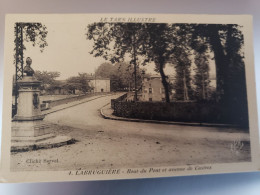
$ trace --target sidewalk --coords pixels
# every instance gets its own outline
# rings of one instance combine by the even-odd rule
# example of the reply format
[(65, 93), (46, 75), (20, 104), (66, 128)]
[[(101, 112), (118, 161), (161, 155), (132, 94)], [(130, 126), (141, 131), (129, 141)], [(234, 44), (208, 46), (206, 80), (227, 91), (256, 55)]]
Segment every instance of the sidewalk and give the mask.
[(137, 122), (153, 123), (160, 124), (178, 125), (182, 125), (197, 126), (214, 127), (237, 127), (236, 125), (228, 124), (222, 124), (208, 123), (204, 123), (186, 122), (180, 122), (166, 121), (152, 120), (138, 119), (132, 118), (128, 118), (120, 117), (113, 115), (113, 109), (111, 108), (111, 104), (108, 104), (101, 108), (100, 112), (103, 118), (107, 119), (124, 121)]
[(42, 111), (42, 114), (46, 115), (52, 113), (62, 110), (75, 106), (77, 106), (77, 105), (85, 103), (105, 96), (115, 95), (113, 94), (108, 94), (106, 95), (100, 95), (94, 96), (80, 100), (72, 102), (71, 102), (57, 106), (51, 108), (47, 110)]

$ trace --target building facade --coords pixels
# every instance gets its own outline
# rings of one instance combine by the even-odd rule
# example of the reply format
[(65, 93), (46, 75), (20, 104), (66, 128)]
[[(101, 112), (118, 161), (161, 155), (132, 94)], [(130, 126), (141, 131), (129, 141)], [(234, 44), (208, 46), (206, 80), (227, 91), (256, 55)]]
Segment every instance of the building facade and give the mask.
[(161, 77), (158, 75), (154, 75), (150, 76), (144, 77), (143, 81), (142, 90), (142, 95), (140, 100), (143, 101), (165, 101), (165, 93), (164, 88), (162, 84)]
[(93, 92), (110, 92), (111, 88), (110, 90), (110, 79), (108, 78), (92, 78), (89, 83), (91, 88), (93, 89)]

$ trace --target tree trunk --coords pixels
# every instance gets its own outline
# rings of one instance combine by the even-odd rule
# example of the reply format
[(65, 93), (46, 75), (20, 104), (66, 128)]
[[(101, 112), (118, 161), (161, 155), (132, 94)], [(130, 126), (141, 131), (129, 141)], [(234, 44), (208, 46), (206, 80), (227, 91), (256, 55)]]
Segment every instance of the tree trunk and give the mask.
[(210, 42), (212, 49), (214, 53), (216, 68), (217, 96), (217, 101), (222, 101), (224, 100), (225, 92), (226, 77), (228, 65), (225, 54), (224, 53), (224, 49), (221, 43), (221, 41), (218, 30), (215, 25), (211, 25), (209, 26), (210, 38)]
[(206, 98), (206, 96), (205, 93), (206, 95), (205, 90), (205, 82), (204, 78), (205, 80), (204, 76), (204, 72), (202, 72), (202, 99), (205, 100)]
[(183, 89), (184, 97), (184, 101), (188, 101), (189, 99), (187, 86), (186, 79), (186, 73), (184, 68), (183, 73)]
[(164, 89), (165, 93), (165, 100), (168, 104), (170, 102), (169, 93), (168, 83), (166, 77), (166, 76), (163, 69), (164, 65), (164, 61), (162, 60), (161, 59), (158, 65), (159, 67), (159, 71), (162, 79), (162, 83), (165, 90)]

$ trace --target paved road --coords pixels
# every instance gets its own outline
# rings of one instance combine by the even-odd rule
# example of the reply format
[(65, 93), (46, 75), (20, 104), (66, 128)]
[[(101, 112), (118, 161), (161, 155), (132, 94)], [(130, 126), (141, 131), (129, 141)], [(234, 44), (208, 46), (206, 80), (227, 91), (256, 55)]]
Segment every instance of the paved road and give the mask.
[[(98, 168), (164, 166), (216, 163), (241, 162), (250, 160), (250, 152), (249, 135), (245, 133), (235, 131), (235, 129), (228, 128), (206, 127), (201, 127), (174, 125), (120, 121), (111, 120), (102, 118), (99, 111), (103, 106), (109, 103), (111, 99), (119, 95), (113, 95), (99, 98), (82, 104), (49, 114), (46, 116), (45, 120), (59, 125), (58, 134), (66, 134), (79, 141), (74, 144), (49, 150), (42, 150), (16, 154), (12, 156), (12, 168), (15, 170), (24, 170), (28, 169), (39, 170), (68, 170), (82, 168)], [(24, 163), (27, 159), (33, 159), (37, 156), (40, 158), (49, 159), (58, 158), (60, 163), (37, 166)]]
[[(100, 130), (108, 132), (116, 132), (120, 133), (131, 134), (158, 135), (158, 134), (167, 136), (170, 135), (180, 138), (186, 137), (190, 137), (197, 138), (206, 137), (209, 139), (220, 139), (229, 141), (241, 139), (245, 140), (249, 140), (249, 135), (242, 133), (235, 133), (236, 130), (229, 128), (206, 127), (196, 126), (171, 125), (167, 124), (142, 123), (138, 122), (118, 121), (101, 118), (100, 110), (103, 106), (108, 104), (111, 99), (118, 97), (118, 95), (113, 95), (99, 98), (89, 102), (82, 104), (60, 111), (50, 114), (46, 116), (45, 120), (55, 123), (61, 124), (83, 129), (92, 130)], [(226, 133), (231, 132), (233, 133)]]

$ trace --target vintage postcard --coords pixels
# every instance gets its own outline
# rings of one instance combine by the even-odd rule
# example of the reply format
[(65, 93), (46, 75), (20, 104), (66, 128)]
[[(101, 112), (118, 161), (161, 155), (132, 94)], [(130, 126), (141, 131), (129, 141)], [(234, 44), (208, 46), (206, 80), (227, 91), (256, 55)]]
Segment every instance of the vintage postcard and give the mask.
[(257, 115), (252, 29), (252, 17), (244, 15), (182, 15), (110, 14), (11, 14), (6, 16), (5, 34), (4, 79), (4, 92), (0, 182), (36, 182), (121, 179), (159, 177), (255, 171), (259, 170), (259, 139)]

